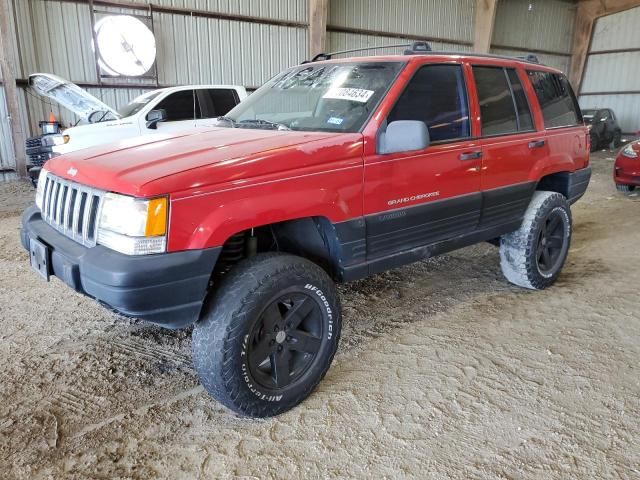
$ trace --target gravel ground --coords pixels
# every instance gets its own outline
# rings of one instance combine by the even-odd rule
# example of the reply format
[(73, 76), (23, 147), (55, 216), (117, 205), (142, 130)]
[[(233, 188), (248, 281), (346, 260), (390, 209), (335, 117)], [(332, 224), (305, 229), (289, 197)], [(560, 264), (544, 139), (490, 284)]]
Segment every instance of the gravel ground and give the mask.
[(190, 360), (190, 331), (172, 332), (120, 318), (54, 280), (47, 285), (32, 272), (18, 241), (19, 213), (33, 199), (32, 187), (18, 182), (0, 184), (0, 471), (4, 478), (303, 478), (386, 477), (520, 479), (559, 478), (640, 478), (640, 322), (637, 294), (640, 283), (640, 197), (618, 195), (611, 181), (612, 153), (604, 152), (593, 155), (594, 178), (587, 196), (574, 207), (574, 237), (569, 259), (557, 284), (546, 292), (528, 292), (505, 283), (500, 273), (497, 249), (485, 243), (341, 287), (345, 322), (340, 350), (324, 382), (303, 405), (279, 417), (260, 421), (237, 418), (208, 397), (199, 385)]

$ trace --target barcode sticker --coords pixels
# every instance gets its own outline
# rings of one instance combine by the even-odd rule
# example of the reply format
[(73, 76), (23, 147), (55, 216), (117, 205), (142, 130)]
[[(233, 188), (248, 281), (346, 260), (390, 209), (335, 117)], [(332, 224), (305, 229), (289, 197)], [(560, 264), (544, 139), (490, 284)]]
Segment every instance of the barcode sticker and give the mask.
[(364, 89), (350, 88), (331, 88), (322, 98), (333, 99), (341, 99), (350, 101), (354, 101), (362, 103), (366, 103), (371, 97), (374, 93), (374, 91)]

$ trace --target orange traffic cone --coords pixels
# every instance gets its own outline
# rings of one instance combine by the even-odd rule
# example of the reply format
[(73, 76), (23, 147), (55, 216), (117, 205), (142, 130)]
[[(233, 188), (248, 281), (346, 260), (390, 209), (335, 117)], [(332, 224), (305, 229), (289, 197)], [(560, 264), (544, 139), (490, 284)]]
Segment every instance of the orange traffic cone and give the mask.
[(56, 117), (53, 112), (50, 112), (49, 115), (48, 122), (51, 123), (56, 123), (57, 121)]

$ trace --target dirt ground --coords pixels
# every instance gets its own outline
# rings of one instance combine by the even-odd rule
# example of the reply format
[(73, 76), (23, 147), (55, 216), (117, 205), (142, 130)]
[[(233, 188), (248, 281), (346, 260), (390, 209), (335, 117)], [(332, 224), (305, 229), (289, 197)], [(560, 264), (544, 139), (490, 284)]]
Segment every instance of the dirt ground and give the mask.
[(0, 470), (2, 478), (36, 479), (41, 478), (402, 478), (640, 478), (640, 197), (617, 194), (611, 180), (613, 153), (604, 152), (593, 155), (594, 177), (586, 197), (574, 206), (574, 237), (568, 261), (557, 284), (545, 292), (530, 292), (507, 284), (500, 274), (497, 249), (485, 243), (341, 287), (345, 322), (340, 350), (325, 380), (303, 405), (277, 418), (257, 421), (237, 418), (213, 401), (200, 387), (190, 360), (190, 332), (168, 331), (118, 317), (54, 280), (49, 285), (32, 272), (18, 241), (19, 213), (34, 197), (30, 185), (15, 182), (0, 184)]

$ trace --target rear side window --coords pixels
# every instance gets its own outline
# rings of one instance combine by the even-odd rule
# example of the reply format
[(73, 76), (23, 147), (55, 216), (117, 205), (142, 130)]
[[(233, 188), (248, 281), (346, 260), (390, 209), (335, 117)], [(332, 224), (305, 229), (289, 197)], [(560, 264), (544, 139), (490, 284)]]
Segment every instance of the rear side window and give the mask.
[(575, 96), (565, 76), (548, 72), (534, 71), (528, 71), (527, 73), (536, 93), (542, 112), (544, 118), (545, 128), (553, 128), (569, 126), (574, 126), (582, 123), (581, 117)]
[(432, 142), (470, 137), (468, 101), (462, 69), (460, 65), (427, 65), (418, 70), (407, 86), (394, 107), (388, 118), (388, 122), (399, 120), (416, 120), (423, 121), (427, 125)]
[(473, 71), (480, 107), (482, 131), (482, 136), (497, 135), (518, 132), (518, 126), (516, 109), (509, 82), (504, 69), (500, 67), (480, 67), (474, 66)]
[(196, 92), (200, 109), (200, 118), (214, 118), (225, 115), (238, 103), (237, 95), (235, 90), (227, 89), (198, 89)]
[(167, 114), (167, 121), (177, 121), (195, 119), (198, 112), (195, 110), (196, 104), (193, 90), (183, 90), (171, 94), (159, 102), (155, 109), (165, 109)]

